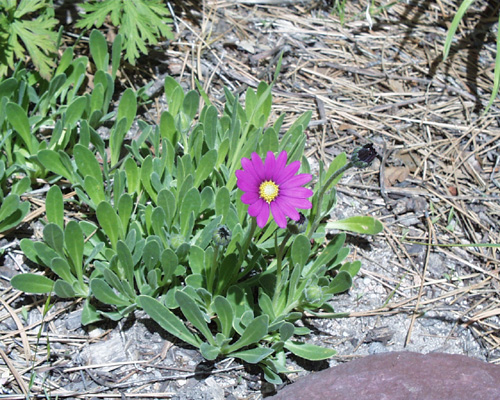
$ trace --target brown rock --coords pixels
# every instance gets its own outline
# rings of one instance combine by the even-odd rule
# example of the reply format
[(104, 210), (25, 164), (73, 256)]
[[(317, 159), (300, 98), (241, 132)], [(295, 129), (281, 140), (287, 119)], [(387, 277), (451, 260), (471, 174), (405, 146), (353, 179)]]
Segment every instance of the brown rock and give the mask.
[(500, 400), (500, 366), (484, 362), (461, 355), (434, 353), (425, 355), (411, 352), (393, 352), (372, 355), (309, 375), (286, 387), (276, 395), (268, 399), (273, 400), (401, 400), (480, 400)]

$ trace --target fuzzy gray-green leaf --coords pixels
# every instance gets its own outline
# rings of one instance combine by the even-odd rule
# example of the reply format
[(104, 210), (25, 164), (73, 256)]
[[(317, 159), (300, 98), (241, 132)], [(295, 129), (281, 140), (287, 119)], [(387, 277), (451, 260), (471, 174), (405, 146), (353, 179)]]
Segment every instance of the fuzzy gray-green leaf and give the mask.
[(336, 354), (336, 351), (332, 349), (326, 348), (311, 344), (293, 341), (286, 341), (285, 344), (285, 348), (292, 352), (294, 354), (302, 358), (313, 361), (318, 361), (327, 359), (331, 357)]
[(187, 328), (181, 320), (166, 307), (158, 301), (148, 296), (141, 295), (137, 297), (137, 304), (156, 322), (164, 329), (171, 334), (177, 337), (187, 343), (199, 348), (202, 342), (199, 337), (195, 335), (189, 330)]
[(55, 282), (44, 276), (30, 273), (23, 274), (15, 275), (11, 280), (11, 285), (18, 290), (28, 293), (34, 293), (43, 294), (51, 292)]

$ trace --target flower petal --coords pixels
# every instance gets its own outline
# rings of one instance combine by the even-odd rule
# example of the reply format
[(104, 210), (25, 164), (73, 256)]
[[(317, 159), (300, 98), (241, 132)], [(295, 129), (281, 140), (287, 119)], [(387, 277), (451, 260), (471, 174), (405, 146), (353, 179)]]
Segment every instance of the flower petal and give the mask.
[(286, 204), (297, 209), (308, 209), (312, 208), (312, 204), (309, 200), (302, 198), (298, 198), (285, 196), (281, 196), (280, 201), (286, 202)]
[(243, 158), (241, 162), (243, 168), (248, 174), (248, 179), (252, 179), (252, 181), (255, 181), (257, 185), (260, 181), (260, 179), (257, 173), (251, 160), (246, 158)]
[(279, 185), (283, 184), (285, 182), (289, 179), (299, 170), (300, 166), (300, 162), (298, 161), (294, 161), (287, 166), (281, 171), (275, 175), (275, 182)]
[(286, 165), (287, 159), (287, 152), (285, 151), (281, 151), (276, 160), (276, 173), (275, 178), (282, 172)]
[(259, 187), (258, 181), (255, 181), (251, 175), (245, 171), (241, 170), (239, 170), (235, 171), (235, 172), (237, 179), (237, 187), (243, 191), (258, 191), (258, 187)]
[(301, 174), (294, 176), (289, 179), (281, 184), (280, 187), (284, 189), (289, 188), (301, 186), (307, 183), (312, 179), (312, 175), (310, 174)]
[(265, 177), (266, 180), (270, 180), (274, 181), (274, 177), (276, 169), (276, 160), (273, 152), (269, 151), (268, 150), (264, 165)]
[(271, 210), (273, 217), (277, 224), (280, 228), (285, 229), (287, 224), (286, 217), (279, 205), (276, 201), (272, 201), (270, 205)]
[(287, 188), (283, 189), (285, 188), (280, 187), (280, 192), (281, 196), (284, 196), (290, 198), (307, 198), (312, 196), (314, 192), (310, 189), (301, 187)]
[(247, 192), (245, 192), (241, 197), (241, 201), (246, 204), (253, 204), (259, 200), (259, 195), (257, 192), (249, 191)]
[(248, 209), (248, 214), (253, 217), (256, 217), (261, 211), (264, 206), (268, 207), (267, 203), (260, 199), (260, 202), (259, 200), (256, 202), (250, 205)]
[(255, 152), (253, 152), (252, 155), (252, 164), (259, 179), (261, 181), (265, 180), (266, 173), (265, 172), (264, 166), (262, 160), (259, 155)]
[[(271, 205), (274, 203), (276, 203), (286, 216), (293, 220), (298, 220), (300, 217), (299, 212), (285, 200), (284, 202), (279, 196)], [(274, 211), (273, 214), (274, 216)]]
[(261, 202), (265, 204), (264, 205), (261, 209), (261, 210), (257, 216), (257, 224), (260, 228), (264, 228), (267, 223), (269, 219), (270, 209), (268, 205), (268, 204), (263, 201)]

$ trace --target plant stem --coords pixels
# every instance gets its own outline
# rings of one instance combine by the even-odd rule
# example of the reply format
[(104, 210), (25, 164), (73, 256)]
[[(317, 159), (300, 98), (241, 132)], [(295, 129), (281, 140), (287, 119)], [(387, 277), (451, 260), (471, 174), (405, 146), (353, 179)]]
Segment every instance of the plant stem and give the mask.
[(320, 222), (323, 217), (321, 214), (321, 210), (323, 198), (326, 191), (335, 179), (349, 169), (353, 167), (354, 163), (349, 161), (348, 163), (333, 173), (323, 186), (320, 189), (316, 206), (316, 213), (312, 219), (312, 223), (311, 228), (309, 232), (308, 238), (311, 239), (314, 233), (318, 227)]
[(281, 315), (276, 309), (278, 305), (278, 301), (281, 293), (282, 285), (281, 273), (282, 271), (282, 260), (285, 252), (285, 248), (288, 241), (292, 235), (288, 230), (281, 244), (278, 249), (277, 242), (277, 236), (275, 236), (275, 246), (277, 255), (276, 262), (277, 260), (276, 273), (276, 288), (273, 297), (273, 310), (275, 313), (275, 315)]

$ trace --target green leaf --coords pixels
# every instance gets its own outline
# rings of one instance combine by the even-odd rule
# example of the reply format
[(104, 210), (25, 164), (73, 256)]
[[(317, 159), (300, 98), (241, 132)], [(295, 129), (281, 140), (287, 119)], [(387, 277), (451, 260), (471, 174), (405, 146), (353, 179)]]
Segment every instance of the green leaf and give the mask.
[(326, 348), (311, 344), (298, 342), (294, 341), (287, 341), (284, 346), (295, 355), (308, 360), (314, 361), (318, 361), (327, 359), (331, 357), (336, 354), (336, 351), (332, 349)]
[(118, 214), (122, 223), (124, 230), (128, 227), (132, 213), (133, 209), (133, 200), (131, 196), (127, 193), (123, 193), (120, 197), (118, 201)]
[[(497, 39), (496, 54), (495, 62), (494, 79), (492, 91), (489, 102), (483, 114), (487, 113), (497, 96), (500, 88), (500, 32), (497, 28), (497, 36), (496, 41)], [(500, 25), (500, 12), (499, 14), (499, 27)]]
[(201, 201), (201, 197), (199, 191), (193, 186), (185, 195), (182, 200), (180, 207), (180, 214), (181, 234), (186, 237), (190, 232), (189, 228), (191, 225), (191, 216), (193, 213), (195, 218), (200, 211)]
[(97, 206), (96, 215), (98, 220), (104, 231), (109, 238), (113, 249), (115, 250), (118, 239), (123, 239), (124, 235), (123, 228), (121, 224), (121, 221), (113, 207), (107, 202), (103, 201)]
[(284, 322), (281, 326), (279, 330), (280, 336), (280, 340), (284, 342), (288, 341), (293, 335), (295, 330), (295, 326), (292, 323), (288, 322)]
[[(51, 70), (54, 66), (53, 55), (57, 53), (56, 43), (57, 41), (57, 32), (53, 30), (58, 23), (56, 19), (51, 17), (49, 12), (38, 10), (47, 6), (47, 5), (39, 1), (21, 1), (17, 7), (14, 14), (14, 20), (10, 25), (10, 30), (8, 38), (7, 49), (11, 52), (13, 51), (17, 58), (24, 58), (24, 47), (18, 42), (19, 38), (28, 52), (31, 60), (39, 71), (40, 75), (46, 80), (50, 80), (51, 74)], [(37, 19), (20, 19), (25, 14), (32, 13), (37, 10)]]
[[(345, 153), (340, 153), (340, 154), (336, 156), (330, 164), (330, 165), (326, 174), (323, 178), (322, 181), (326, 183), (327, 180), (337, 171), (344, 166), (347, 162), (347, 157)], [(344, 174), (340, 174), (340, 175), (336, 177), (326, 189), (326, 190), (333, 186), (334, 186), (342, 179), (343, 175)]]
[(347, 291), (352, 285), (352, 278), (349, 272), (345, 271), (340, 271), (331, 282), (327, 289), (322, 291), (326, 294), (332, 294), (330, 295), (341, 293)]
[(13, 214), (19, 207), (20, 203), (20, 199), (18, 195), (14, 195), (12, 194), (4, 198), (4, 199), (0, 207), (0, 222), (4, 220), (9, 216)]
[(223, 335), (227, 338), (231, 337), (232, 327), (233, 322), (234, 318), (234, 311), (231, 305), (227, 299), (221, 296), (216, 296), (213, 300), (212, 308), (217, 315), (217, 317), (221, 326), (221, 331)]
[(65, 247), (71, 261), (73, 265), (74, 270), (79, 282), (83, 282), (83, 260), (84, 242), (84, 238), (83, 233), (78, 222), (72, 220), (68, 222), (66, 227), (64, 237)]
[(116, 79), (116, 74), (119, 67), (120, 66), (121, 56), (123, 37), (120, 33), (114, 39), (112, 47), (112, 70), (111, 74), (113, 81)]
[(207, 324), (206, 318), (206, 314), (203, 313), (200, 308), (195, 301), (191, 296), (184, 292), (179, 290), (175, 294), (175, 298), (179, 305), (183, 314), (190, 323), (201, 332), (211, 345), (215, 346), (216, 344), (212, 334)]
[(1, 81), (0, 84), (0, 98), (5, 97), (10, 98), (17, 88), (19, 83), (17, 79), (13, 77)]
[(326, 225), (326, 229), (336, 229), (354, 232), (357, 233), (374, 235), (379, 233), (383, 231), (383, 226), (381, 222), (373, 217), (365, 216), (354, 216), (341, 220), (328, 222)]
[(181, 320), (166, 307), (158, 301), (148, 296), (141, 295), (137, 297), (137, 304), (156, 322), (164, 329), (171, 334), (187, 343), (199, 348), (202, 342), (200, 338), (192, 333), (187, 328)]
[(192, 245), (189, 250), (189, 266), (193, 274), (203, 274), (205, 270), (209, 266), (205, 266), (205, 254), (204, 250), (199, 247), (195, 245)]
[(155, 203), (157, 199), (157, 194), (154, 190), (151, 185), (151, 176), (153, 173), (153, 159), (149, 154), (144, 160), (141, 166), (141, 171), (140, 176), (142, 185), (147, 193)]
[(98, 278), (95, 278), (90, 281), (90, 288), (95, 298), (105, 304), (121, 306), (126, 306), (130, 305), (130, 301), (115, 293), (111, 287), (102, 279)]
[(443, 50), (443, 62), (445, 61), (448, 55), (450, 50), (453, 37), (465, 13), (472, 4), (473, 4), (474, 0), (463, 0), (454, 17), (448, 31)]
[(61, 256), (64, 256), (64, 250), (63, 252), (64, 244), (64, 234), (62, 229), (58, 225), (50, 223), (44, 227), (43, 232), (43, 237), (45, 242), (54, 250)]
[(341, 271), (346, 271), (354, 278), (358, 273), (361, 267), (361, 263), (358, 259), (358, 261), (351, 262), (347, 262), (338, 270)]
[(59, 186), (55, 185), (48, 190), (46, 198), (46, 216), (49, 223), (54, 223), (62, 229), (64, 228), (64, 211), (63, 196)]
[(213, 189), (209, 186), (205, 186), (202, 191), (201, 194), (201, 202), (200, 209), (201, 211), (205, 210), (209, 208), (213, 209), (213, 206), (215, 197)]
[(234, 352), (229, 355), (232, 357), (238, 358), (248, 363), (252, 364), (256, 364), (260, 362), (264, 359), (271, 355), (274, 351), (273, 349), (269, 348), (258, 347), (253, 349), (244, 350), (239, 352)]
[(213, 171), (216, 163), (217, 157), (217, 150), (213, 149), (204, 154), (200, 161), (200, 163), (196, 169), (195, 176), (194, 187), (198, 187)]
[(220, 348), (216, 346), (212, 345), (209, 344), (205, 342), (206, 343), (202, 343), (200, 347), (200, 351), (203, 357), (207, 360), (215, 360), (218, 356), (220, 353)]
[(30, 202), (22, 202), (14, 212), (14, 213), (8, 216), (2, 221), (0, 221), (0, 232), (6, 231), (15, 227), (20, 224), (28, 213), (30, 209)]
[(133, 122), (136, 115), (137, 109), (137, 101), (135, 92), (131, 88), (126, 89), (121, 98), (119, 103), (117, 115), (116, 120), (119, 121), (123, 118), (126, 118), (125, 133), (129, 130)]
[(25, 273), (23, 274), (15, 275), (11, 280), (11, 285), (18, 290), (28, 293), (34, 293), (41, 294), (50, 293), (52, 290), (55, 282), (51, 280), (44, 276), (30, 273)]
[(58, 297), (63, 298), (72, 298), (76, 296), (75, 290), (74, 289), (72, 285), (67, 282), (63, 280), (57, 280), (54, 285), (54, 292)]
[(127, 177), (127, 186), (130, 193), (138, 193), (140, 189), (140, 170), (135, 161), (131, 158), (127, 158), (124, 164), (124, 169), (126, 173)]
[(37, 261), (39, 258), (42, 262), (42, 265), (49, 267), (50, 267), (51, 264), (53, 259), (56, 258), (60, 257), (60, 255), (46, 244), (41, 242), (35, 242), (34, 244), (33, 242), (33, 247), (36, 253)]
[(216, 215), (219, 215), (223, 217), (223, 219), (222, 223), (224, 223), (225, 216), (228, 214), (230, 201), (230, 195), (229, 191), (227, 187), (223, 186), (218, 191), (216, 196), (215, 205), (215, 209)]
[(77, 280), (71, 271), (71, 267), (65, 259), (57, 257), (52, 259), (49, 266), (52, 271), (59, 277), (65, 281), (72, 285), (76, 283)]
[(309, 258), (311, 248), (311, 244), (309, 240), (306, 235), (301, 234), (296, 236), (292, 245), (291, 250), (291, 255), (294, 267), (297, 263), (300, 267), (304, 266)]
[(313, 263), (306, 266), (303, 271), (303, 276), (310, 275), (315, 273), (317, 269), (324, 265), (329, 265), (332, 260), (335, 260), (343, 246), (345, 242), (346, 237), (346, 233), (341, 233), (336, 235), (328, 244), (326, 248), (322, 251), (318, 257), (316, 257)]
[(86, 96), (81, 96), (74, 99), (68, 107), (65, 114), (65, 127), (69, 129), (73, 128), (80, 119), (87, 106), (87, 101), (88, 101)]
[(182, 110), (185, 115), (187, 116), (190, 121), (193, 120), (198, 110), (199, 104), (199, 96), (197, 92), (193, 90), (190, 90), (185, 96), (183, 102)]
[(105, 21), (109, 17), (114, 26), (119, 27), (119, 33), (123, 34), (125, 42), (126, 60), (135, 66), (135, 61), (139, 56), (139, 52), (147, 54), (146, 44), (156, 44), (159, 37), (173, 38), (169, 23), (172, 21), (168, 18), (169, 12), (165, 5), (158, 1), (140, 0), (131, 0), (127, 1), (115, 0), (109, 0), (101, 2), (95, 0), (82, 3), (81, 6), (86, 12), (75, 25), (80, 28), (89, 28), (92, 26), (100, 27)]
[(92, 306), (87, 298), (84, 303), (83, 309), (82, 311), (81, 322), (83, 326), (88, 326), (86, 325), (92, 324), (101, 320), (102, 319), (101, 314), (97, 311), (93, 305)]
[(203, 123), (205, 136), (205, 140), (209, 149), (214, 149), (215, 147), (217, 136), (217, 120), (218, 114), (217, 110), (214, 106), (210, 105), (205, 109), (205, 113), (203, 113)]
[(110, 134), (109, 146), (111, 155), (111, 164), (114, 165), (118, 162), (122, 148), (123, 141), (127, 132), (129, 128), (127, 130), (128, 121), (126, 117), (122, 117), (124, 118), (119, 119), (117, 123), (113, 127)]
[(103, 185), (98, 182), (93, 176), (87, 175), (84, 179), (84, 187), (85, 191), (90, 198), (91, 202), (90, 206), (95, 209), (95, 205), (101, 202), (106, 200), (106, 198)]
[[(13, 184), (11, 188), (11, 194), (15, 194), (20, 196), (24, 194), (30, 189), (30, 185), (31, 181), (29, 177), (25, 175), (25, 177)], [(1, 178), (1, 171), (0, 173), (0, 180)]]
[(143, 251), (143, 255), (142, 260), (143, 258), (144, 266), (146, 271), (152, 270), (157, 264), (160, 258), (161, 254), (161, 249), (158, 241), (154, 240), (149, 240), (146, 244)]
[(92, 151), (85, 147), (80, 144), (76, 144), (74, 147), (74, 156), (76, 164), (81, 175), (85, 177), (85, 176), (89, 175), (94, 178), (98, 185), (103, 186), (103, 180), (101, 166), (97, 160), (96, 156)]
[(176, 207), (176, 201), (175, 197), (172, 193), (168, 188), (163, 188), (158, 194), (157, 198), (157, 202), (158, 206), (162, 208), (165, 213), (165, 219), (167, 226), (171, 226), (172, 220), (175, 215)]
[(267, 333), (269, 318), (267, 315), (262, 315), (257, 317), (250, 322), (245, 329), (243, 333), (238, 341), (227, 348), (227, 353), (231, 353), (241, 348), (249, 345), (258, 343)]
[(31, 154), (35, 151), (38, 144), (34, 135), (31, 134), (31, 129), (27, 114), (27, 113), (22, 107), (15, 103), (7, 103), (6, 108), (5, 107), (7, 119), (14, 129), (17, 132), (24, 143), (29, 153)]
[(47, 169), (56, 174), (64, 177), (73, 183), (73, 176), (72, 171), (68, 170), (61, 160), (60, 155), (56, 152), (52, 150), (41, 150), (37, 153), (37, 157), (41, 164)]
[[(267, 382), (277, 385), (281, 385), (283, 382), (279, 375), (275, 370), (272, 365), (271, 360), (263, 360), (263, 363), (261, 363), (261, 367), (262, 367), (264, 373), (264, 377)], [(264, 362), (268, 362), (269, 365), (264, 364)]]
[(105, 38), (103, 34), (98, 30), (94, 29), (90, 35), (90, 40), (89, 45), (91, 54), (93, 58), (95, 66), (99, 70), (107, 71), (109, 61), (109, 57), (107, 49), (107, 43)]

